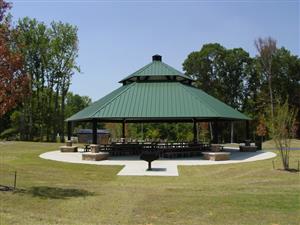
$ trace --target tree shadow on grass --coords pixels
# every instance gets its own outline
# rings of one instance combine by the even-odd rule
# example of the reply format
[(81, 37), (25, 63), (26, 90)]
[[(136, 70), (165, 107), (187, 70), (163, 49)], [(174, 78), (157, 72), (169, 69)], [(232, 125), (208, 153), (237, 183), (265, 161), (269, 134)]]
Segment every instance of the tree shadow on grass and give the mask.
[(94, 194), (95, 193), (91, 192), (81, 189), (73, 189), (54, 187), (42, 186), (38, 186), (36, 187), (32, 187), (26, 190), (23, 189), (16, 192), (19, 192), (17, 193), (28, 194), (34, 197), (37, 197), (45, 199), (66, 199), (74, 197), (82, 197), (93, 196)]

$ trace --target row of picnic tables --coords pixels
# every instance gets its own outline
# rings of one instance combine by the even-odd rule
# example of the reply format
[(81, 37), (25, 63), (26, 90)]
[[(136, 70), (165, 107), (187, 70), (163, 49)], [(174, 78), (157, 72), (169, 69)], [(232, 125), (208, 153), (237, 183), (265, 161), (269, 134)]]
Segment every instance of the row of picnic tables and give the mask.
[[(111, 155), (114, 156), (135, 155), (139, 155), (143, 152), (147, 151), (148, 152), (157, 152), (161, 157), (170, 158), (183, 157), (187, 157), (201, 155), (201, 152), (209, 150), (210, 145), (205, 143), (194, 143), (180, 142), (182, 143), (174, 142), (170, 142), (158, 143), (154, 142), (150, 143), (128, 143), (117, 142), (113, 143), (99, 146), (99, 150), (102, 152), (107, 152)], [(88, 145), (85, 145), (85, 151), (88, 151)]]

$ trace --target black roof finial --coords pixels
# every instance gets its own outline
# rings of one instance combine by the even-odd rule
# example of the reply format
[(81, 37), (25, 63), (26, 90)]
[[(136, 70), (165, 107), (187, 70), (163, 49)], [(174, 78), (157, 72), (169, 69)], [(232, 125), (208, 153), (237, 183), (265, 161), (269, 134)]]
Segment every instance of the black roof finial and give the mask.
[(157, 54), (152, 56), (152, 61), (162, 61), (162, 56)]

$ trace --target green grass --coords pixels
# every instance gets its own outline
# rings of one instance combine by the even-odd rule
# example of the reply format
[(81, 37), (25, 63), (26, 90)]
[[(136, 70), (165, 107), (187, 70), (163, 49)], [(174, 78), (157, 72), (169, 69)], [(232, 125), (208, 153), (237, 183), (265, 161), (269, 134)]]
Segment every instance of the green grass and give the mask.
[[(275, 144), (273, 140), (268, 140), (270, 141), (265, 141), (262, 146), (263, 149), (276, 149)], [(291, 142), (291, 148), (300, 148), (300, 140), (296, 139), (292, 139)], [(232, 147), (239, 147), (239, 144), (237, 143), (228, 143), (230, 144), (226, 144), (223, 146)]]
[[(276, 148), (275, 145), (275, 144), (273, 140), (270, 140), (263, 143), (263, 148), (266, 149), (272, 149)], [(291, 142), (291, 148), (300, 148), (300, 140), (298, 139), (292, 139)]]
[[(0, 143), (1, 164), (0, 169), (0, 184), (11, 184), (13, 171), (18, 170), (18, 192), (0, 192), (0, 224), (6, 225), (15, 224), (29, 225), (60, 224), (80, 225), (87, 224), (131, 224), (159, 224), (166, 225), (173, 224), (194, 225), (211, 224), (248, 225), (271, 224), (299, 224), (300, 218), (300, 181), (299, 173), (295, 173), (272, 169), (272, 159), (248, 163), (227, 165), (203, 166), (179, 166), (180, 177), (142, 177), (116, 176), (122, 166), (104, 166), (73, 164), (44, 160), (37, 156), (43, 152), (56, 149), (60, 144), (15, 142)], [(300, 160), (300, 151), (292, 151), (291, 159), (295, 161)]]

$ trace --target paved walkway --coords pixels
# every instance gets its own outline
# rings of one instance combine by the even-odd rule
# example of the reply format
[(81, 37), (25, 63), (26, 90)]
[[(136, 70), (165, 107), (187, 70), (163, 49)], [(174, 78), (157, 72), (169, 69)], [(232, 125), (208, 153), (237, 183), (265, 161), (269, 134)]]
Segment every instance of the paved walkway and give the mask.
[(179, 174), (177, 168), (178, 165), (183, 165), (187, 166), (192, 165), (216, 165), (223, 164), (240, 163), (249, 162), (268, 159), (272, 158), (276, 156), (276, 154), (272, 152), (256, 151), (258, 152), (240, 152), (235, 149), (227, 149), (226, 151), (231, 152), (230, 160), (224, 161), (214, 161), (204, 160), (200, 157), (181, 158), (173, 159), (160, 159), (152, 162), (153, 171), (147, 171), (148, 163), (139, 159), (139, 157), (135, 156), (125, 156), (111, 157), (107, 160), (101, 161), (82, 161), (82, 151), (75, 153), (62, 153), (59, 151), (53, 151), (44, 153), (40, 155), (41, 158), (58, 161), (72, 163), (94, 164), (97, 165), (124, 165), (123, 169), (121, 169), (118, 175), (125, 176), (178, 176)]

